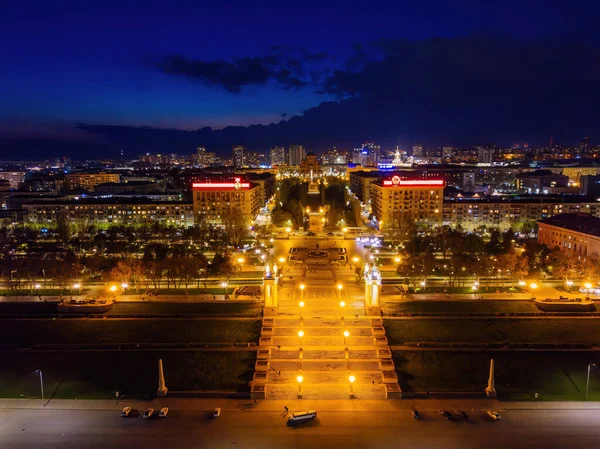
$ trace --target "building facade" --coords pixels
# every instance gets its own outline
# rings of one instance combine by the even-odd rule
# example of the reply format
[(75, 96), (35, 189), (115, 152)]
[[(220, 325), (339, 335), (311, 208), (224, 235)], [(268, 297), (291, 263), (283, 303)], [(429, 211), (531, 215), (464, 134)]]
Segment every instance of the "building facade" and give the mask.
[(244, 154), (246, 150), (244, 146), (242, 145), (238, 145), (233, 147), (233, 163), (236, 169), (237, 168), (243, 168), (245, 165), (245, 156)]
[(154, 202), (138, 200), (129, 198), (124, 201), (87, 199), (87, 200), (72, 201), (34, 202), (21, 205), (26, 214), (26, 220), (31, 223), (46, 225), (55, 225), (61, 220), (67, 220), (74, 223), (79, 222), (91, 224), (117, 224), (122, 225), (159, 222), (166, 225), (190, 227), (194, 225), (194, 211), (191, 203), (175, 202)]
[(538, 242), (552, 248), (558, 248), (570, 257), (581, 259), (592, 257), (596, 258), (600, 257), (600, 219), (589, 214), (562, 214), (543, 220), (538, 223)]
[(120, 183), (120, 174), (116, 173), (110, 173), (100, 172), (98, 173), (70, 173), (65, 175), (64, 185), (67, 190), (74, 190), (81, 189), (87, 191), (94, 191), (96, 186), (100, 184), (111, 183)]
[(15, 189), (19, 188), (20, 186), (25, 180), (26, 172), (4, 171), (0, 173), (0, 180), (5, 180), (9, 181), (10, 188)]
[(536, 222), (560, 214), (575, 214), (584, 212), (596, 216), (600, 215), (600, 204), (581, 197), (551, 196), (541, 197), (506, 197), (494, 196), (486, 197), (475, 194), (467, 199), (460, 195), (454, 198), (444, 200), (443, 209), (443, 224), (455, 228), (460, 226), (465, 232), (473, 232), (482, 228), (489, 229), (494, 228), (503, 231), (513, 228), (524, 222)]
[(415, 222), (432, 227), (442, 225), (443, 192), (444, 181), (440, 179), (425, 180), (421, 179), (404, 179), (396, 175), (388, 179), (379, 180), (372, 183), (370, 189), (371, 207), (372, 213), (378, 222), (392, 223), (399, 214), (408, 214)]
[(198, 220), (203, 220), (210, 223), (221, 224), (224, 215), (237, 207), (250, 220), (254, 220), (260, 211), (260, 208), (264, 205), (262, 190), (258, 184), (249, 182), (236, 176), (232, 181), (206, 182), (196, 182), (192, 184), (193, 198), (193, 210)]
[(299, 166), (301, 162), (305, 156), (305, 151), (302, 145), (289, 145), (289, 166)]
[(277, 166), (285, 165), (287, 164), (285, 147), (274, 147), (270, 149), (270, 162), (272, 167)]

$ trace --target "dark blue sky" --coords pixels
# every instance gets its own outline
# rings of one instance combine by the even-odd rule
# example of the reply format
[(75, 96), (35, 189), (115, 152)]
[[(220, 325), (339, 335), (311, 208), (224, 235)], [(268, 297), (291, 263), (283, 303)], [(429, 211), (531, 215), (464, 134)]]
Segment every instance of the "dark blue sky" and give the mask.
[[(551, 135), (566, 143), (597, 132), (596, 108), (599, 95), (598, 2), (519, 1), (489, 2), (474, 1), (366, 2), (251, 2), (238, 0), (215, 2), (69, 2), (25, 1), (4, 3), (0, 21), (0, 49), (4, 62), (0, 75), (0, 154), (93, 156), (101, 151), (109, 155), (122, 148), (131, 156), (142, 150), (191, 152), (200, 143), (221, 151), (238, 142), (259, 150), (296, 141), (318, 150), (330, 145), (347, 146), (369, 139), (388, 145), (417, 143), (466, 145), (487, 142), (508, 144), (519, 141), (543, 142)], [(208, 126), (218, 130), (192, 131)]]

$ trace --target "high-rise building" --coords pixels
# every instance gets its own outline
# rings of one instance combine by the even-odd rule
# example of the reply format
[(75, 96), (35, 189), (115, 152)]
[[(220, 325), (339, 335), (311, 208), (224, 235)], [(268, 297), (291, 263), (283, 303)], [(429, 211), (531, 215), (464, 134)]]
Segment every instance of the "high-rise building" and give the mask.
[(478, 163), (491, 164), (493, 161), (493, 149), (488, 147), (483, 147), (481, 146), (477, 148), (478, 150)]
[(415, 157), (423, 157), (425, 156), (424, 151), (424, 147), (421, 145), (414, 145), (412, 148), (412, 156)]
[(203, 167), (206, 166), (205, 159), (206, 152), (206, 148), (203, 146), (198, 146), (196, 152), (196, 162), (198, 165)]
[(237, 168), (241, 168), (245, 166), (245, 157), (244, 159), (245, 147), (242, 145), (237, 145), (233, 147), (233, 162), (235, 167)]
[(255, 152), (246, 152), (246, 153), (244, 157), (244, 166), (248, 167), (255, 168), (259, 167), (260, 163), (260, 154)]
[(285, 155), (286, 157), (285, 147), (281, 146), (277, 146), (279, 147), (275, 147), (271, 148), (270, 152), (271, 166), (277, 166), (286, 165), (287, 161)]
[(289, 166), (299, 166), (301, 162), (305, 156), (305, 151), (302, 145), (294, 145), (289, 145)]

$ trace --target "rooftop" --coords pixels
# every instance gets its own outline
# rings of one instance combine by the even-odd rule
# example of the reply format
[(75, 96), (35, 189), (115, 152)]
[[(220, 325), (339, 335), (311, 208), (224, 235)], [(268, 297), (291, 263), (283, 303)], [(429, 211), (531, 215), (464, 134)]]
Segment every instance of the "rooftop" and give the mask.
[(559, 214), (549, 218), (540, 221), (540, 223), (555, 226), (577, 232), (583, 233), (600, 237), (600, 219), (590, 214), (580, 213), (575, 214)]

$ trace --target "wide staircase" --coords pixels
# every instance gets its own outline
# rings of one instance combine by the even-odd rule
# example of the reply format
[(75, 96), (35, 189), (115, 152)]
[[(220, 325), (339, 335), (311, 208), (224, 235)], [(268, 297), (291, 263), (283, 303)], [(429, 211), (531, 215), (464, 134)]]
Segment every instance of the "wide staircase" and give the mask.
[[(329, 280), (328, 284), (307, 286), (303, 293), (294, 285), (280, 291), (279, 316), (264, 318), (252, 389), (253, 398), (282, 399), (302, 398), (307, 399), (377, 399), (402, 397), (382, 322), (380, 317), (365, 317), (362, 302), (349, 299), (348, 295), (338, 292)], [(345, 307), (340, 307), (340, 301), (346, 301)], [(299, 306), (300, 301), (304, 302), (304, 307)]]

